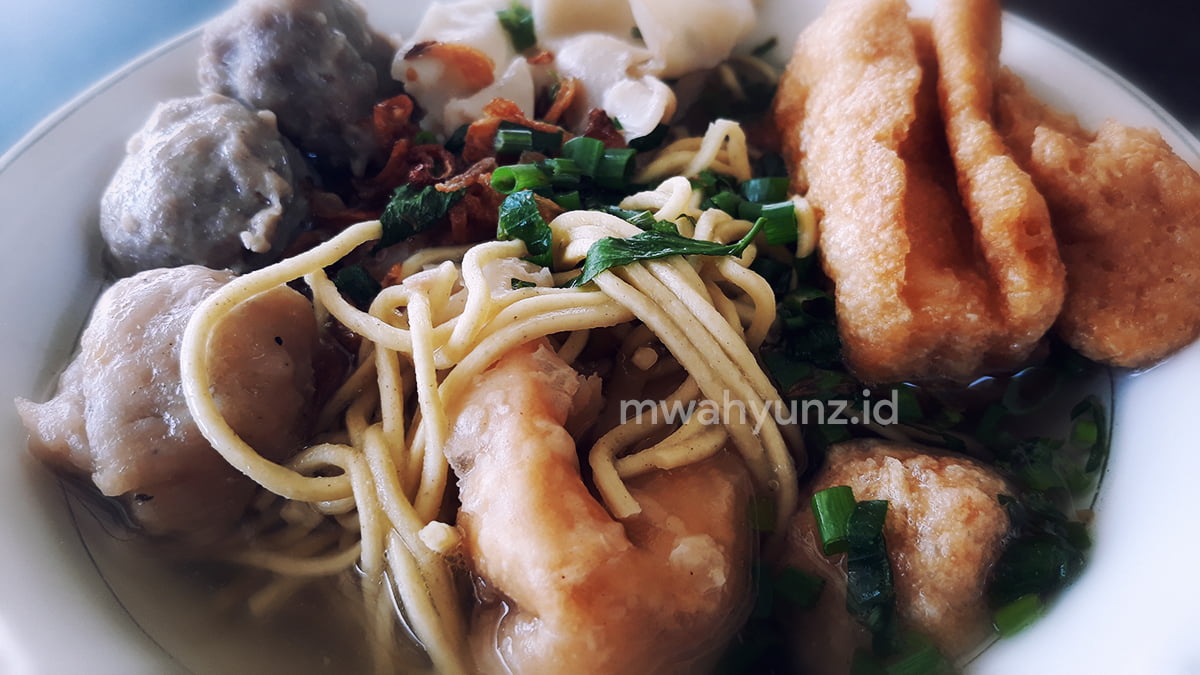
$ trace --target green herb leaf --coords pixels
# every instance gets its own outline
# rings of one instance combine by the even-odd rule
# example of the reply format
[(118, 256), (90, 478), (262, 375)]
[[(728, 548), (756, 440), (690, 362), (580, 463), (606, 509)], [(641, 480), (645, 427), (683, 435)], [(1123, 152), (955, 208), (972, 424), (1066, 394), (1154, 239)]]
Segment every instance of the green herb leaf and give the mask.
[(646, 231), (629, 238), (604, 238), (592, 244), (585, 258), (582, 273), (571, 282), (572, 287), (588, 283), (603, 271), (641, 261), (659, 259), (675, 255), (740, 256), (764, 225), (760, 220), (739, 242), (725, 245), (689, 238), (659, 230)]
[(660, 123), (649, 133), (644, 136), (632, 139), (628, 142), (628, 146), (639, 152), (647, 152), (655, 149), (661, 146), (667, 137), (670, 126)]
[(1106, 412), (1103, 403), (1094, 395), (1090, 395), (1071, 410), (1071, 418), (1073, 422), (1072, 442), (1078, 446), (1089, 450), (1088, 460), (1084, 470), (1089, 473), (1097, 471), (1104, 465), (1110, 450), (1110, 441), (1107, 424)]
[(825, 585), (825, 580), (819, 577), (807, 573), (795, 567), (787, 566), (778, 572), (774, 580), (776, 594), (780, 596), (797, 609), (811, 609), (815, 606)]
[(428, 186), (418, 191), (409, 185), (403, 185), (395, 190), (391, 199), (381, 215), (382, 235), (374, 247), (375, 252), (404, 240), (436, 225), (463, 196), (463, 191), (440, 191), (434, 186)]
[(497, 15), (501, 25), (507, 33), (514, 49), (518, 52), (523, 52), (535, 46), (537, 42), (533, 17), (529, 9), (514, 1), (509, 9), (498, 11)]
[(529, 254), (528, 261), (548, 268), (552, 262), (552, 232), (539, 211), (534, 193), (530, 191), (520, 191), (507, 196), (500, 207), (498, 221), (497, 240), (522, 240)]
[(367, 308), (382, 289), (380, 284), (360, 265), (350, 265), (340, 269), (335, 276), (334, 282), (339, 292), (355, 305), (360, 308)]
[(760, 58), (764, 56), (774, 49), (778, 45), (778, 40), (776, 37), (772, 36), (765, 41), (754, 48), (751, 53), (755, 56)]
[(516, 278), (510, 278), (511, 290), (517, 290), (536, 287), (537, 283)]
[(1008, 495), (999, 495), (999, 501), (1006, 510), (1015, 536), (993, 568), (988, 588), (988, 595), (993, 607), (1001, 607), (1029, 594), (1041, 595), (1052, 592), (1066, 585), (1076, 577), (1084, 565), (1084, 553), (1091, 545), (1084, 523), (1067, 519), (1041, 492), (1024, 494), (1019, 500)]
[(885, 655), (893, 651), (895, 642), (895, 595), (891, 570), (883, 530), (888, 503), (884, 500), (859, 501), (850, 515), (847, 536), (848, 549), (847, 562), (847, 610), (872, 633), (875, 654)]
[(994, 626), (1001, 637), (1009, 637), (1019, 632), (1033, 623), (1041, 615), (1043, 604), (1038, 594), (1026, 594), (996, 610), (993, 615), (993, 622)]

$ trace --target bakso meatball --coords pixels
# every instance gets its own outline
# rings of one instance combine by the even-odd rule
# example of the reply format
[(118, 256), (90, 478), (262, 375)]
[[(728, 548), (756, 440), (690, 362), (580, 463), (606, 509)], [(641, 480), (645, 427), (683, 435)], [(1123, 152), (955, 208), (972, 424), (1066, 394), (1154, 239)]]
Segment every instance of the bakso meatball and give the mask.
[[(858, 440), (832, 447), (825, 467), (813, 481), (812, 493), (841, 484), (852, 488), (856, 500), (888, 500), (884, 534), (894, 580), (897, 614), (903, 627), (924, 634), (950, 659), (961, 657), (979, 644), (991, 628), (985, 593), (989, 573), (1001, 553), (1010, 529), (1008, 516), (997, 496), (1012, 493), (1004, 479), (996, 472), (965, 457), (940, 454), (934, 450), (879, 440)], [(846, 613), (846, 575), (843, 565), (844, 555), (824, 556), (807, 498), (790, 525), (786, 563), (826, 579), (826, 588), (816, 609), (796, 614), (795, 651), (804, 668), (817, 672), (849, 672), (855, 648), (870, 648), (870, 636)]]
[(280, 130), (306, 153), (316, 155), (319, 163), (361, 175), (378, 148), (370, 122), (374, 104), (398, 89), (390, 77), (390, 64), (395, 50), (388, 40), (368, 27), (362, 8), (347, 0), (243, 0), (207, 27), (199, 73), (203, 89), (237, 98), (252, 108), (271, 110), (278, 116)]
[[(102, 295), (81, 338), (80, 351), (61, 377), (57, 395), (43, 405), (19, 399), (16, 406), (31, 436), (30, 445), (35, 456), (67, 473), (88, 475), (102, 493), (123, 501), (134, 521), (151, 534), (179, 535), (202, 540), (223, 533), (243, 513), (255, 489), (251, 481), (229, 465), (204, 439), (184, 400), (179, 366), (182, 337), (190, 316), (201, 301), (234, 277), (230, 272), (187, 266), (144, 272), (117, 282)], [(311, 412), (313, 391), (313, 358), (317, 330), (311, 304), (296, 291), (281, 286), (237, 306), (217, 328), (210, 344), (210, 365), (218, 408), (235, 431), (260, 454), (277, 462), (298, 451)]]
[(271, 112), (255, 112), (227, 97), (210, 94), (168, 101), (158, 105), (144, 127), (127, 143), (127, 154), (102, 197), (100, 219), (101, 231), (117, 273), (126, 275), (153, 268), (195, 264), (244, 272), (277, 259), (304, 219), (308, 208), (297, 186), (305, 171), (302, 157), (279, 135)]

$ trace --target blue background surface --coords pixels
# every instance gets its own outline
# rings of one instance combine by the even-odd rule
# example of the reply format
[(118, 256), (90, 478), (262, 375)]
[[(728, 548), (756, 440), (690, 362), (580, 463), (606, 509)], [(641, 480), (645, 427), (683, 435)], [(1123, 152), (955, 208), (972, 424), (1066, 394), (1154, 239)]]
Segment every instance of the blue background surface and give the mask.
[[(0, 0), (0, 119), (0, 154), (14, 144), (40, 121), (101, 78), (142, 53), (199, 24), (231, 5), (234, 0)], [(1200, 130), (1200, 5), (1195, 0), (1005, 0), (1004, 7), (1045, 26), (1084, 48), (1147, 91), (1194, 132)]]

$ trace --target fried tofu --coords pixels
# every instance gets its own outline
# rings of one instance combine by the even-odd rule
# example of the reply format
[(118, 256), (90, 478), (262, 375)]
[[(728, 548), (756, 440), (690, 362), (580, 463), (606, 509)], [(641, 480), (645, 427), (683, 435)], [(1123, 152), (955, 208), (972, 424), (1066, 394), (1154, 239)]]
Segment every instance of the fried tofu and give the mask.
[[(992, 629), (985, 594), (989, 573), (1001, 554), (1012, 525), (998, 497), (1012, 490), (998, 472), (969, 459), (925, 448), (876, 439), (864, 439), (839, 444), (831, 448), (825, 468), (814, 478), (811, 494), (832, 486), (851, 486), (856, 500), (888, 500), (884, 534), (893, 573), (897, 612), (904, 626), (927, 636), (948, 658), (958, 658), (970, 652)], [(819, 606), (800, 619), (803, 629), (797, 632), (797, 654), (812, 672), (848, 672), (854, 649), (862, 647), (870, 640), (864, 630), (848, 618), (845, 608), (845, 577), (841, 556), (823, 556), (811, 508), (806, 506), (794, 516), (789, 528), (785, 562), (827, 580)]]
[(1037, 340), (1052, 326), (1065, 298), (1065, 274), (1052, 229), (1050, 211), (1029, 174), (1018, 165), (994, 124), (994, 82), (1000, 67), (1001, 15), (998, 0), (957, 0), (939, 3), (931, 24), (938, 65), (938, 91), (947, 138), (956, 167), (959, 189), (987, 263), (990, 277), (999, 292), (1002, 314), (1010, 335), (1025, 345)]
[(1090, 359), (1122, 367), (1144, 367), (1160, 360), (1195, 340), (1200, 333), (1200, 175), (1172, 150), (1157, 131), (1132, 128), (1110, 120), (1093, 133), (1084, 130), (1074, 118), (1050, 109), (1031, 95), (1017, 76), (1005, 71), (997, 82), (998, 126), (1025, 169), (1031, 174), (1049, 204), (1060, 251), (1067, 270), (1067, 296), (1056, 330), (1066, 342)]
[[(802, 34), (776, 97), (774, 113), (797, 189), (806, 191), (821, 218), (819, 245), (823, 267), (834, 283), (838, 321), (847, 365), (865, 382), (917, 379), (967, 380), (986, 370), (1015, 364), (1028, 355), (1054, 319), (1061, 301), (1061, 269), (1057, 288), (1053, 283), (1056, 252), (1039, 219), (1037, 194), (1028, 189), (976, 190), (975, 178), (991, 172), (993, 160), (1004, 162), (1008, 152), (998, 138), (982, 149), (970, 147), (969, 129), (958, 139), (972, 170), (963, 180), (976, 200), (990, 200), (970, 213), (958, 191), (960, 177), (951, 157), (938, 104), (936, 59), (927, 24), (910, 22), (904, 0), (833, 0), (823, 15)], [(1010, 159), (1005, 174), (1015, 173)]]

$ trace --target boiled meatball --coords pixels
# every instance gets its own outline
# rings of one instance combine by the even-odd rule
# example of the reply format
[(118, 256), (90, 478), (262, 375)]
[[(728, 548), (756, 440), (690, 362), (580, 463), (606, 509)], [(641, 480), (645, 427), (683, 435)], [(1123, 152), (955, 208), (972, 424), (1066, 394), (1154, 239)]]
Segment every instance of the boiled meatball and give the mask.
[[(897, 613), (902, 626), (926, 635), (948, 658), (959, 658), (978, 645), (991, 629), (985, 593), (989, 572), (998, 559), (1011, 528), (1008, 517), (997, 496), (1013, 493), (1000, 474), (965, 457), (942, 454), (930, 449), (879, 440), (859, 440), (840, 444), (831, 449), (826, 466), (813, 482), (812, 493), (834, 486), (850, 486), (856, 500), (888, 500), (884, 534), (893, 573)], [(826, 579), (826, 588), (816, 609), (797, 615), (796, 652), (804, 667), (815, 672), (849, 672), (855, 648), (869, 648), (869, 636), (845, 611), (845, 583), (844, 555), (824, 556), (814, 520), (806, 499), (805, 507), (794, 517), (789, 529), (789, 548), (786, 563)]]
[(370, 123), (374, 104), (397, 90), (389, 75), (395, 47), (368, 27), (362, 8), (347, 0), (244, 0), (209, 25), (204, 35), (204, 54), (200, 63), (199, 76), (203, 89), (233, 97), (253, 108), (271, 110), (278, 116), (281, 131), (306, 153), (314, 154), (321, 164), (362, 174), (378, 148)]
[(157, 107), (144, 127), (128, 141), (126, 156), (101, 198), (100, 229), (116, 271), (124, 276), (148, 269), (194, 264), (245, 271), (277, 259), (306, 216), (306, 203), (296, 186), (305, 172), (302, 158), (278, 133), (272, 113), (252, 111), (228, 97), (211, 94), (168, 101)]
[[(188, 321), (199, 302), (233, 278), (231, 273), (192, 266), (148, 271), (119, 281), (102, 295), (82, 336), (79, 353), (61, 377), (57, 395), (43, 405), (18, 399), (17, 408), (30, 434), (30, 448), (37, 457), (67, 473), (88, 475), (100, 491), (125, 503), (133, 520), (150, 533), (204, 539), (225, 532), (244, 511), (256, 486), (221, 457), (202, 436), (186, 405), (180, 377), (180, 344)], [(297, 451), (305, 436), (305, 421), (311, 413), (313, 390), (313, 357), (317, 330), (311, 304), (297, 292), (281, 286), (237, 306), (219, 326), (210, 344), (210, 363), (217, 406), (235, 431), (263, 456), (279, 462)]]

